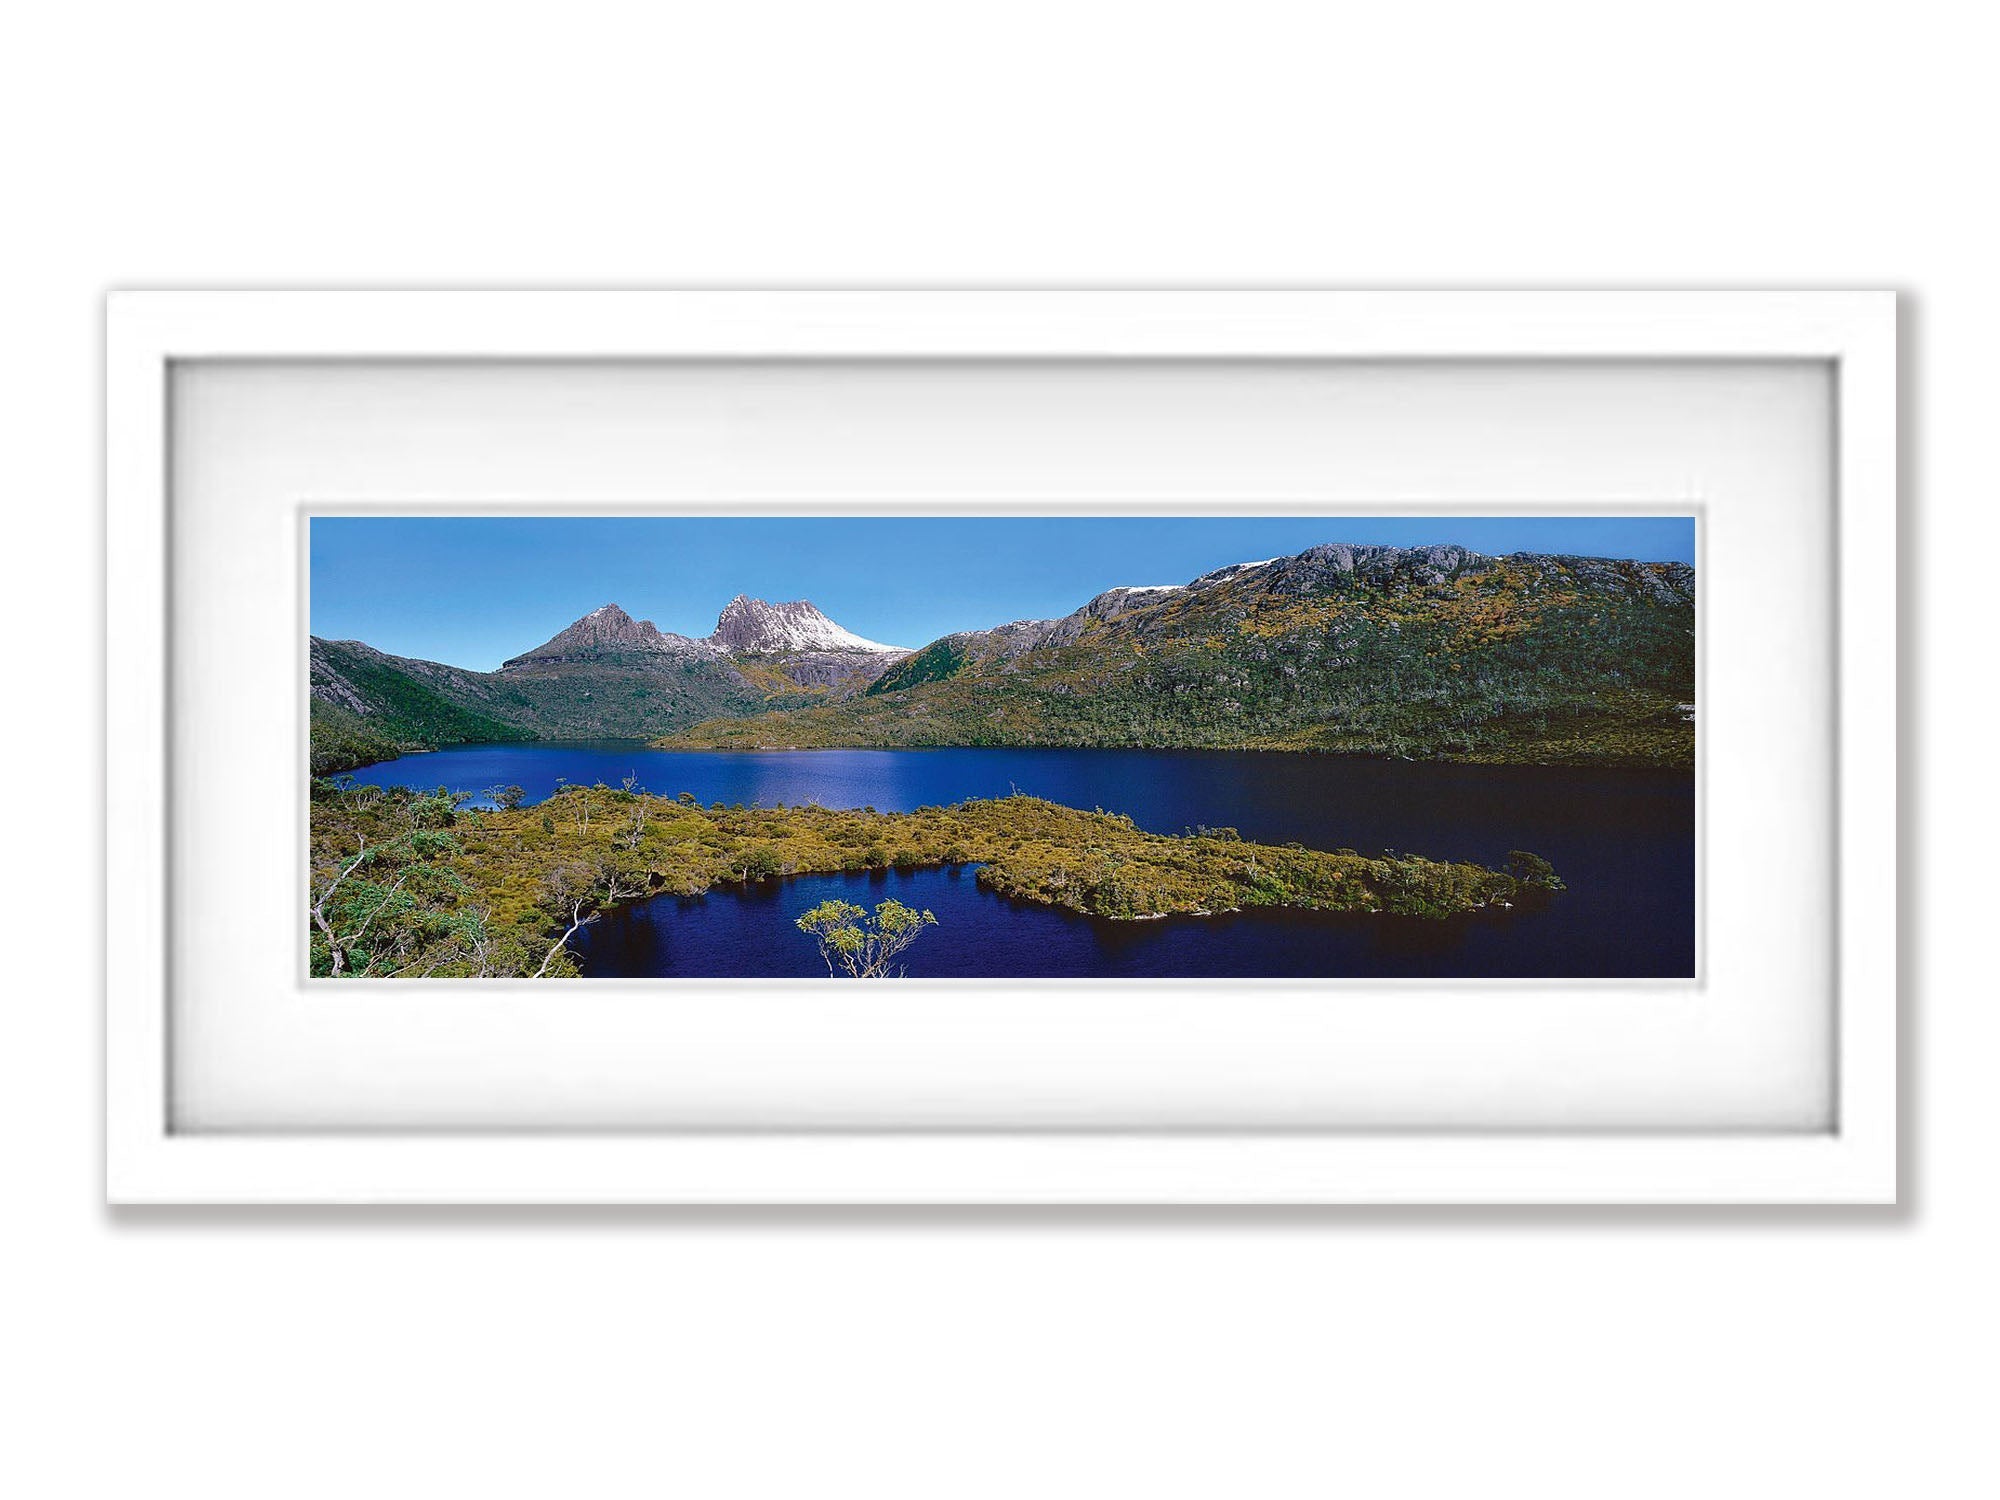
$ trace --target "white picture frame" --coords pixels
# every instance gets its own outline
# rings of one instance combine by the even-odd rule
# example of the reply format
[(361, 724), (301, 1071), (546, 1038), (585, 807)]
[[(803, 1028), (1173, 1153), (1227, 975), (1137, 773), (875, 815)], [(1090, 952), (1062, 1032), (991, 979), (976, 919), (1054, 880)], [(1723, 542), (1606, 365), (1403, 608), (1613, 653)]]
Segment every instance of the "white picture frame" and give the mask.
[[(1235, 292), (745, 292), (116, 293), (107, 310), (109, 872), (121, 915), (109, 925), (106, 1012), (107, 1196), (116, 1203), (783, 1203), (787, 1204), (1894, 1203), (1897, 1161), (1895, 864), (1896, 646), (1896, 317), (1891, 293)], [(1214, 362), (1812, 362), (1831, 372), (1834, 715), (1829, 1104), (1822, 1129), (1768, 1130), (768, 1129), (392, 1131), (192, 1131), (174, 1128), (168, 964), (173, 881), (203, 876), (175, 862), (168, 757), (173, 452), (169, 397), (176, 366), (201, 361), (911, 361)]]

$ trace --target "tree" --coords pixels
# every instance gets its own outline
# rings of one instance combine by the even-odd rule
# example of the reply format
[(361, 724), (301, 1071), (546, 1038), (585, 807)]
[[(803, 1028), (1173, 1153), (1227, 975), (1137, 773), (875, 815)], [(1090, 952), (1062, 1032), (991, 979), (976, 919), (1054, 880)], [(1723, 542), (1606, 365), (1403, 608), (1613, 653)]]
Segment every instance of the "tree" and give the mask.
[(443, 829), (452, 827), (455, 821), (457, 807), (469, 798), (467, 794), (453, 792), (441, 786), (430, 796), (418, 798), (410, 804), (409, 813), (413, 825), (420, 828)]
[(547, 978), (553, 970), (563, 973), (568, 960), (567, 945), (577, 932), (597, 919), (600, 908), (637, 897), (642, 891), (637, 881), (628, 883), (626, 877), (606, 860), (592, 865), (577, 860), (553, 870), (543, 883), (541, 906), (556, 921), (568, 924), (529, 978)]
[[(412, 825), (376, 843), (357, 833), (358, 849), (327, 862), (317, 857), (308, 915), (312, 925), (309, 953), (310, 972), (328, 977), (426, 977), (442, 970), (475, 974), (491, 973), (492, 949), (486, 908), (466, 905), (467, 885), (446, 861), (460, 849), (456, 837), (438, 829)], [(405, 807), (406, 817), (425, 807), (425, 816), (438, 817), (437, 804), (421, 798)]]
[(795, 919), (797, 927), (815, 940), (830, 977), (878, 978), (901, 977), (904, 971), (895, 962), (936, 919), (931, 910), (916, 911), (891, 898), (877, 905), (872, 917), (861, 907), (837, 899), (824, 902)]
[(641, 794), (628, 793), (630, 810), (626, 824), (615, 840), (621, 847), (631, 851), (637, 851), (645, 838), (650, 819), (650, 799)]
[(781, 859), (768, 845), (752, 845), (742, 851), (737, 858), (742, 877), (746, 882), (764, 880), (781, 874), (783, 868)]
[(497, 807), (502, 810), (512, 810), (519, 807), (525, 799), (526, 794), (523, 787), (516, 785), (492, 788), (489, 794)]
[(1565, 890), (1565, 885), (1547, 859), (1528, 851), (1514, 850), (1509, 852), (1506, 869), (1520, 885), (1554, 891)]
[(591, 816), (594, 809), (591, 789), (569, 786), (561, 789), (559, 795), (574, 817), (579, 837), (588, 838)]

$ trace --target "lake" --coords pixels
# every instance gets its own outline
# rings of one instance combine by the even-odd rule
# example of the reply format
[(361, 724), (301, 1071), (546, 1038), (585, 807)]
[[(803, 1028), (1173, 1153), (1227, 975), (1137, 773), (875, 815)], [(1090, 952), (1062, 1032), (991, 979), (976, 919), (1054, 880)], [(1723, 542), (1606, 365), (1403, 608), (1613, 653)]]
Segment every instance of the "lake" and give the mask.
[(823, 974), (813, 945), (789, 920), (830, 895), (868, 906), (891, 895), (940, 917), (908, 955), (911, 977), (1018, 976), (1686, 977), (1695, 970), (1695, 794), (1691, 773), (1532, 766), (1473, 766), (1254, 752), (994, 749), (668, 752), (626, 742), (474, 745), (377, 764), (352, 773), (357, 782), (471, 790), (519, 784), (534, 802), (548, 798), (560, 782), (618, 784), (629, 775), (650, 792), (749, 805), (809, 803), (897, 811), (1019, 791), (1068, 805), (1124, 813), (1148, 831), (1176, 834), (1196, 825), (1235, 827), (1249, 840), (1501, 864), (1516, 847), (1545, 855), (1570, 886), (1543, 909), (1479, 912), (1435, 922), (1375, 915), (1253, 911), (1234, 916), (1118, 924), (1016, 903), (980, 890), (971, 871), (808, 876), (690, 898), (663, 897), (600, 917), (575, 944), (586, 974), (608, 976), (752, 977)]

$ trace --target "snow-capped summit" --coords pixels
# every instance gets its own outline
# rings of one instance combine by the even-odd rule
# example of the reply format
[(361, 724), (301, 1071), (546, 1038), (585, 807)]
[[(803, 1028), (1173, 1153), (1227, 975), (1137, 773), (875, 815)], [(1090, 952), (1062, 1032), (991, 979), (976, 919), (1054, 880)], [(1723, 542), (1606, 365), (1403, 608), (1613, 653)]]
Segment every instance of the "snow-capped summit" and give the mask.
[(1268, 567), (1285, 559), (1271, 558), (1231, 564), (1202, 575), (1193, 581), (1188, 587), (1198, 589), (1240, 578), (1248, 573)]
[(802, 651), (821, 651), (897, 655), (908, 654), (908, 648), (870, 641), (840, 627), (811, 603), (803, 600), (774, 604), (739, 594), (723, 610), (709, 642), (719, 648), (738, 653), (772, 653)]

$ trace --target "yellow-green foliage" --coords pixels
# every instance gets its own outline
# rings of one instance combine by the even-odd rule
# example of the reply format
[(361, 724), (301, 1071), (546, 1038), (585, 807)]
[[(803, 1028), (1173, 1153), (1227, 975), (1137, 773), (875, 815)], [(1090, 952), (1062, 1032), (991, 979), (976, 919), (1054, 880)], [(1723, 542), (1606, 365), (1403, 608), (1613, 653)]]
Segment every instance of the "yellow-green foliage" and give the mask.
[(792, 676), (784, 660), (745, 654), (734, 658), (731, 665), (765, 701), (782, 707), (802, 700), (814, 700), (828, 698), (833, 690), (829, 685), (802, 683)]
[[(535, 972), (578, 911), (657, 894), (696, 895), (718, 884), (800, 874), (977, 864), (980, 885), (1012, 898), (1110, 918), (1215, 912), (1257, 905), (1385, 912), (1433, 918), (1561, 886), (1544, 865), (1519, 863), (1511, 873), (1405, 855), (1377, 857), (1244, 842), (1231, 830), (1200, 830), (1178, 837), (1145, 833), (1123, 815), (1082, 811), (1020, 795), (899, 813), (802, 807), (728, 807), (607, 788), (568, 787), (544, 804), (504, 811), (454, 808), (447, 796), (321, 784), (312, 802), (313, 902), (363, 845), (389, 852), (365, 870), (364, 904), (347, 912), (347, 929), (361, 923), (394, 874), (421, 867), (404, 888), (437, 893), (430, 908), (398, 906), (390, 922), (363, 935), (354, 952), (377, 959), (373, 971), (349, 956), (345, 972), (460, 974)], [(312, 971), (330, 973), (331, 951), (315, 936)], [(559, 952), (547, 972), (575, 972)], [(369, 943), (400, 945), (383, 957)], [(425, 830), (412, 851), (410, 830)]]
[(879, 978), (903, 973), (895, 962), (937, 919), (931, 911), (913, 909), (892, 898), (877, 904), (872, 914), (862, 907), (836, 899), (823, 902), (795, 920), (794, 926), (815, 940), (830, 978), (842, 973), (854, 978)]

